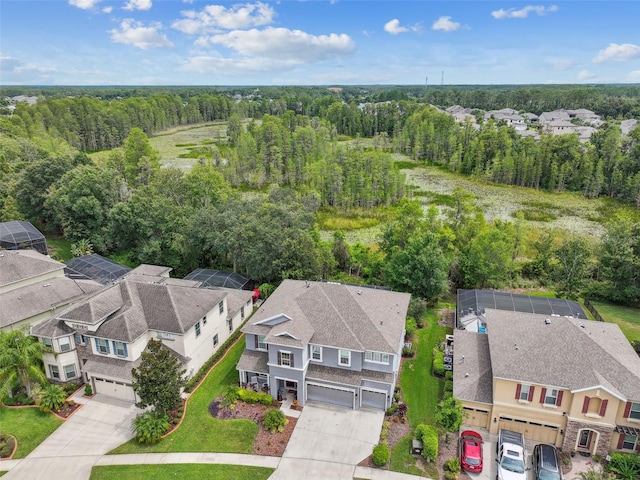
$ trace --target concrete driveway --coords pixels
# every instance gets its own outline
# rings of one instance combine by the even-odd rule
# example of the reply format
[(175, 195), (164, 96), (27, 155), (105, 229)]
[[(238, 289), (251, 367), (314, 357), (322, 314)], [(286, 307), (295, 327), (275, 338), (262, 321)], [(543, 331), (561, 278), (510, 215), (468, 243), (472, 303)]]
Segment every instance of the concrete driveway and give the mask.
[(54, 478), (63, 478), (67, 480), (86, 480), (90, 475), (91, 468), (102, 455), (133, 437), (131, 430), (131, 422), (139, 411), (133, 404), (96, 394), (92, 399), (81, 398), (77, 400), (84, 405), (79, 409), (43, 442), (25, 458), (20, 461), (3, 477), (8, 480), (14, 479), (47, 480)]

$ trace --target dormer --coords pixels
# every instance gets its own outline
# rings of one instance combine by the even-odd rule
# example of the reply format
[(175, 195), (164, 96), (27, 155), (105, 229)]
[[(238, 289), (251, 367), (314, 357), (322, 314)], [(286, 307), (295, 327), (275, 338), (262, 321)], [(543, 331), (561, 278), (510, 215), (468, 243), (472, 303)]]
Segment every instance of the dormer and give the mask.
[(275, 326), (283, 323), (292, 320), (288, 315), (281, 313), (270, 317), (253, 323), (253, 325)]

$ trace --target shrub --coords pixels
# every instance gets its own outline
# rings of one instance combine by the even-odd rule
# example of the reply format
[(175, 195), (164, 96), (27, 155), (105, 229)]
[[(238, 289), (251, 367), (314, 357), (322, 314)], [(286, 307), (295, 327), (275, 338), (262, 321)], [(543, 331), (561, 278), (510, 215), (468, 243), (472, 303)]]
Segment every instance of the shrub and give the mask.
[(381, 442), (376, 445), (373, 449), (372, 458), (373, 463), (377, 466), (381, 467), (387, 464), (389, 460), (390, 454), (388, 446), (386, 442)]
[(280, 409), (275, 408), (268, 411), (265, 415), (263, 421), (263, 426), (267, 429), (272, 433), (278, 432), (282, 432), (289, 421), (288, 420)]
[(457, 480), (459, 475), (459, 473), (457, 472), (453, 472), (446, 470), (445, 469), (444, 475), (444, 479), (447, 480)]
[(237, 399), (251, 404), (260, 403), (264, 405), (273, 405), (273, 398), (270, 394), (236, 387)]
[(444, 355), (443, 351), (437, 348), (434, 349), (433, 370), (434, 375), (441, 377), (445, 375), (444, 359)]
[(136, 416), (132, 423), (132, 430), (138, 442), (146, 444), (153, 444), (158, 442), (166, 431), (170, 429), (169, 418), (167, 415), (159, 415), (153, 411), (149, 411)]
[(447, 431), (458, 431), (463, 421), (463, 406), (460, 401), (451, 396), (452, 397), (447, 397), (436, 406), (435, 421)]
[(448, 369), (445, 373), (445, 380), (453, 380), (453, 371), (449, 370)]
[(91, 385), (90, 384), (86, 384), (84, 389), (85, 395), (90, 396), (93, 394)]
[(406, 415), (408, 408), (407, 404), (403, 402), (399, 402), (398, 404), (398, 408), (397, 412), (399, 417), (403, 417), (406, 416)]
[(8, 458), (11, 454), (15, 446), (15, 439), (11, 436), (7, 434), (0, 434), (0, 458)]
[(392, 416), (396, 414), (398, 410), (398, 404), (396, 403), (392, 403), (385, 412), (387, 416)]
[(387, 438), (390, 432), (391, 423), (388, 421), (384, 421), (382, 425), (382, 428), (380, 438), (383, 440)]
[(71, 382), (63, 384), (62, 388), (63, 388), (67, 396), (71, 395), (73, 393), (78, 390), (81, 386), (81, 383), (75, 382)]
[(411, 297), (409, 305), (407, 315), (415, 319), (418, 328), (422, 328), (424, 324), (424, 318), (427, 311), (428, 305), (426, 300), (413, 296)]
[(614, 473), (618, 479), (625, 480), (632, 480), (640, 475), (640, 455), (620, 452), (613, 452), (611, 456), (607, 469), (610, 472)]
[(416, 437), (423, 442), (423, 449), (422, 456), (427, 459), (434, 460), (438, 457), (438, 433), (435, 427), (425, 424), (421, 424), (416, 427)]
[(445, 470), (450, 472), (457, 473), (461, 471), (461, 467), (459, 459), (456, 456), (445, 461), (444, 466)]
[(452, 392), (453, 390), (453, 381), (451, 380), (446, 380), (445, 383), (444, 390), (447, 391)]
[(417, 328), (416, 320), (415, 319), (411, 317), (407, 317), (406, 321), (405, 322), (405, 338), (410, 338), (413, 334)]
[(38, 404), (41, 411), (46, 412), (50, 412), (53, 410), (58, 410), (65, 402), (67, 395), (64, 389), (58, 385), (50, 384), (43, 388), (38, 397)]

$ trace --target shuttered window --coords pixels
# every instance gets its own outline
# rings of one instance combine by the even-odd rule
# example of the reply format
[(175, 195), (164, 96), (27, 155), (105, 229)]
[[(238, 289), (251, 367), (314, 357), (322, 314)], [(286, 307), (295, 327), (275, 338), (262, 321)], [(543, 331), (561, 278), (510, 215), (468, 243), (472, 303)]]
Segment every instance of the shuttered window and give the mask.
[(532, 385), (518, 384), (516, 390), (516, 394), (515, 399), (521, 401), (532, 401), (534, 393), (535, 387)]

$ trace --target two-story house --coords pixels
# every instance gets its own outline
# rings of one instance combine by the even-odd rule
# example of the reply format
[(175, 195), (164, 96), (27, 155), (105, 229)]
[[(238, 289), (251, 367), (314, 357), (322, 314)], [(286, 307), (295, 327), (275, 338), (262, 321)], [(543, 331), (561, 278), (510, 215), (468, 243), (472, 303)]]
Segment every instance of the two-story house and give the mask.
[(285, 280), (261, 306), (242, 330), (247, 338), (245, 350), (237, 366), (241, 383), (251, 384), (271, 393), (274, 397), (283, 399), (290, 396), (297, 399), (301, 405), (310, 400), (334, 404), (356, 409), (362, 407), (386, 409), (390, 404), (399, 369), (404, 341), (405, 323), (410, 294), (334, 283)]
[(2, 250), (0, 254), (0, 331), (19, 330), (24, 330), (45, 320), (74, 302), (99, 289), (100, 285), (95, 282), (87, 280), (76, 281), (66, 277), (64, 271), (65, 265), (34, 250)]
[(172, 350), (190, 376), (196, 372), (252, 311), (252, 292), (244, 290), (200, 288), (198, 282), (169, 278), (169, 267), (142, 265), (113, 285), (104, 287), (86, 299), (77, 303), (32, 329), (30, 333), (53, 348), (56, 353), (43, 355), (47, 377), (52, 380), (62, 382), (80, 379), (91, 384), (94, 392), (132, 401), (136, 398), (132, 386), (131, 370), (140, 364), (141, 355), (151, 338), (159, 339)]
[(566, 316), (550, 315), (485, 308), (481, 311), (486, 333), (458, 329), (454, 333), (454, 396), (463, 402), (466, 414), (465, 423), (489, 429), (492, 434), (503, 428), (522, 432), (526, 439), (554, 444), (565, 452), (580, 451), (603, 456), (612, 451), (640, 451), (640, 359), (617, 325)]

